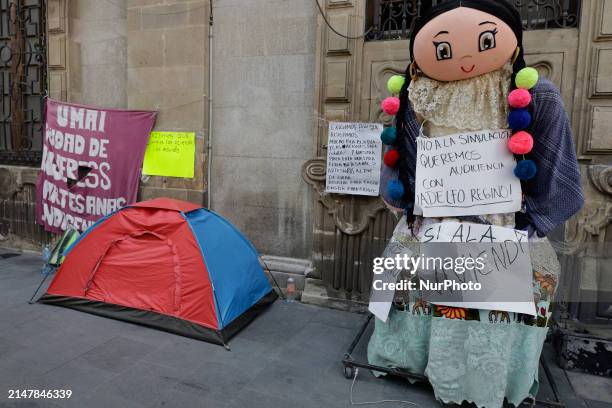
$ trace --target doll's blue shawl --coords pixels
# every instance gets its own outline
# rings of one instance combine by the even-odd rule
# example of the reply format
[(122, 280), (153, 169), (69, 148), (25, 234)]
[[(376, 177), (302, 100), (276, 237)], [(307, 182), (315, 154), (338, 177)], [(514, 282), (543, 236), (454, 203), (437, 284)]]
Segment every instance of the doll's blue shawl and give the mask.
[[(561, 96), (556, 88), (550, 81), (541, 79), (532, 90), (534, 124), (532, 129), (535, 145), (528, 157), (536, 162), (538, 173), (534, 179), (522, 182), (526, 211), (525, 217), (516, 217), (523, 220), (517, 228), (535, 230), (539, 236), (544, 236), (565, 222), (581, 208), (584, 202), (584, 197), (580, 181), (580, 172), (576, 157), (576, 152), (570, 125)], [(387, 187), (390, 181), (397, 179), (397, 170), (383, 165), (381, 176), (380, 192), (385, 201), (394, 206), (411, 212), (414, 205), (414, 179), (416, 171), (416, 138), (419, 133), (420, 125), (412, 108), (406, 109), (406, 123), (408, 136), (398, 142), (405, 143), (408, 153), (401, 158), (412, 165), (406, 167), (410, 169), (411, 189), (402, 200), (393, 200), (388, 196)]]

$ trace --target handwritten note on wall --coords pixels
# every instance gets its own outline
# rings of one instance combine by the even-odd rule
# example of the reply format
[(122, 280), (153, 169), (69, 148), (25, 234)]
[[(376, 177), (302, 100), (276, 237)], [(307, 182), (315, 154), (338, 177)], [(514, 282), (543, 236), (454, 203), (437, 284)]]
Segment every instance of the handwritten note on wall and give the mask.
[(194, 178), (195, 156), (195, 133), (191, 132), (152, 132), (148, 144), (144, 157), (143, 170), (143, 174), (150, 175), (171, 177), (190, 178)]
[(417, 163), (415, 205), (415, 214), (433, 217), (478, 215), (515, 212), (521, 210), (521, 183), (513, 174), (515, 160), (507, 145), (512, 130), (500, 129), (458, 134), (442, 137), (417, 139)]
[(331, 122), (329, 126), (326, 186), (326, 192), (333, 193), (372, 196), (379, 196), (379, 190), (382, 143), (379, 136), (383, 129), (383, 124), (367, 123), (353, 123)]

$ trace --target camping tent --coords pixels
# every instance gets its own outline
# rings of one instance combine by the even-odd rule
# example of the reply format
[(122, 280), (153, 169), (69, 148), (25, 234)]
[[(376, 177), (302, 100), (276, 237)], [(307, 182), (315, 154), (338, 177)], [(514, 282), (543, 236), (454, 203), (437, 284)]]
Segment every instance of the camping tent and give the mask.
[(66, 258), (40, 302), (67, 307), (99, 315), (140, 324), (219, 344), (223, 344), (247, 324), (267, 305), (278, 297), (266, 279), (254, 247), (237, 229), (219, 215), (190, 203), (169, 199), (157, 199), (131, 205), (103, 218), (86, 231), (67, 249)]

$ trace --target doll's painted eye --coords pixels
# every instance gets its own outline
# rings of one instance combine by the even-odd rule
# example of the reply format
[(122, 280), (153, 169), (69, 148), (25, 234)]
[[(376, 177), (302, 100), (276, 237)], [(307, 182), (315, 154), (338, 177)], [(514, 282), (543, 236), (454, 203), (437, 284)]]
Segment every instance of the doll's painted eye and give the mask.
[(492, 49), (496, 47), (496, 39), (497, 29), (493, 30), (485, 31), (480, 34), (479, 41), (479, 51), (481, 52), (486, 51)]
[(452, 48), (449, 42), (434, 42), (434, 45), (436, 49), (436, 56), (438, 61), (452, 59)]

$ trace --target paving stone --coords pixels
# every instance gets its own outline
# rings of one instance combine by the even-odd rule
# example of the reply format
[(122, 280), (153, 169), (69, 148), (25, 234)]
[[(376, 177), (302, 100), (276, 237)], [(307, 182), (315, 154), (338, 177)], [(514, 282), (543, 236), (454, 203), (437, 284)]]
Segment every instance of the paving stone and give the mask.
[(0, 337), (0, 359), (9, 355), (10, 355), (20, 349), (22, 346)]
[(207, 398), (213, 398), (220, 401), (226, 401), (242, 389), (253, 380), (254, 376), (246, 370), (242, 369), (239, 364), (224, 362), (206, 362), (202, 364), (201, 368), (188, 374), (186, 379), (178, 385), (177, 389), (182, 392), (196, 396), (201, 396)]
[[(567, 371), (567, 376), (573, 388), (577, 394), (588, 400), (606, 403), (612, 405), (612, 378), (608, 377), (598, 376), (579, 372)], [(588, 406), (592, 405), (590, 402)]]
[(257, 408), (284, 407), (299, 408), (304, 408), (312, 406), (308, 401), (304, 401), (304, 397), (303, 394), (291, 395), (291, 394), (281, 397), (249, 389), (245, 389), (238, 393), (229, 406), (233, 408), (244, 408), (242, 407)]
[(143, 360), (132, 365), (127, 369), (107, 382), (102, 384), (95, 389), (95, 394), (110, 394), (116, 397), (145, 406), (150, 406), (165, 399), (169, 395), (176, 391), (178, 386), (187, 380), (183, 371), (150, 363)]
[(8, 389), (22, 389), (31, 385), (36, 377), (43, 374), (48, 368), (37, 363), (37, 361), (33, 359), (17, 358), (13, 356), (0, 359), (0, 402), (5, 400)]
[[(297, 303), (276, 302), (230, 342), (231, 352), (219, 346), (136, 325), (63, 308), (40, 304), (28, 305), (27, 301), (40, 281), (40, 255), (25, 254), (19, 257), (0, 261), (0, 337), (0, 407), (99, 408), (163, 408), (186, 407), (236, 408), (243, 407), (350, 408), (350, 381), (344, 377), (341, 360), (366, 316)], [(355, 402), (371, 402), (390, 399), (414, 402), (425, 408), (437, 407), (431, 388), (425, 385), (411, 385), (402, 379), (392, 378), (377, 379), (367, 370), (362, 369), (355, 383), (353, 397)], [(59, 401), (10, 401), (6, 399), (7, 389), (44, 387), (73, 389), (73, 399)], [(553, 365), (552, 370), (568, 407), (611, 408), (610, 404), (580, 399), (575, 395), (564, 371)], [(366, 331), (353, 356), (365, 362), (370, 332)], [(402, 407), (408, 404), (388, 403), (380, 406)], [(581, 381), (581, 387), (588, 385), (588, 381)]]
[(269, 364), (273, 361), (272, 356), (279, 351), (279, 348), (269, 343), (264, 343), (248, 339), (239, 336), (230, 341), (231, 351), (228, 351), (222, 347), (217, 346), (212, 348), (208, 348), (205, 353), (201, 355), (200, 364), (194, 371), (196, 372), (208, 369), (210, 363), (220, 363), (229, 365), (233, 367), (239, 368), (241, 372), (248, 376), (253, 377), (265, 368)]
[(309, 368), (289, 362), (282, 363), (278, 362), (268, 366), (257, 375), (253, 381), (248, 384), (247, 389), (256, 391), (259, 390), (264, 390), (268, 393), (279, 397), (283, 397), (295, 395), (308, 395), (326, 372), (329, 366), (323, 367), (313, 366)]
[(0, 408), (63, 408), (61, 404), (57, 402), (53, 401), (37, 400), (12, 400), (5, 402), (0, 402)]
[(47, 372), (40, 376), (36, 380), (36, 385), (42, 389), (54, 389), (71, 390), (74, 396), (84, 397), (92, 393), (93, 390), (100, 385), (112, 379), (116, 374), (106, 370), (99, 369), (83, 362), (84, 361), (74, 360)]
[(68, 400), (62, 402), (62, 408), (146, 408), (147, 406), (135, 401), (132, 399), (128, 399), (122, 398), (112, 393), (107, 392), (107, 389), (102, 391), (96, 391), (84, 398), (79, 396), (76, 396)]
[[(185, 407), (228, 408), (230, 407), (229, 402), (218, 399), (210, 398), (200, 395), (195, 396), (194, 394), (178, 391), (173, 391), (173, 392), (163, 396), (157, 401), (150, 405), (147, 405), (147, 408), (164, 408)], [(244, 405), (247, 406), (251, 405)]]
[[(156, 364), (186, 371), (192, 371), (201, 365), (206, 356), (218, 351), (221, 347), (215, 345), (192, 339), (173, 336), (166, 344), (144, 357), (144, 360)], [(222, 350), (227, 353), (223, 348)]]
[(357, 333), (356, 328), (350, 329), (331, 326), (327, 324), (316, 322), (310, 322), (305, 325), (293, 339), (291, 345), (297, 347), (301, 347), (305, 349), (309, 348), (323, 354), (332, 354), (341, 358), (348, 348)]
[(589, 408), (610, 408), (612, 405), (609, 403), (604, 402), (600, 401), (586, 400), (586, 402)]
[(298, 333), (312, 318), (312, 312), (308, 308), (296, 303), (294, 304), (287, 304), (279, 300), (260, 317), (260, 319), (270, 322), (269, 324), (251, 324), (240, 333), (240, 336), (247, 339), (275, 345), (276, 346), (281, 346), (293, 340)]
[(141, 359), (151, 351), (153, 347), (144, 343), (122, 337), (116, 337), (93, 349), (79, 358), (95, 367), (114, 372), (120, 372), (128, 368)]

